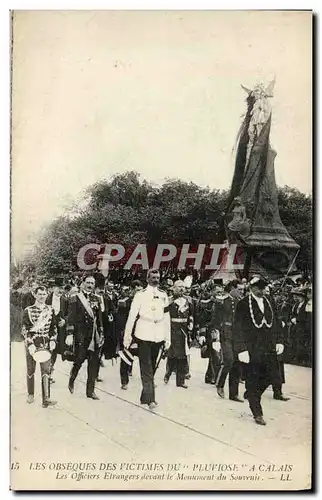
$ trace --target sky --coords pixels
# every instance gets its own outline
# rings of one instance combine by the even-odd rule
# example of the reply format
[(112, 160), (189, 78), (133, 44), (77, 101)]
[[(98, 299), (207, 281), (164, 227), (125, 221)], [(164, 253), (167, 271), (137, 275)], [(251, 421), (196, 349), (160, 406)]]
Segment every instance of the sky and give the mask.
[(56, 217), (62, 214), (71, 203), (80, 198), (85, 189), (97, 181), (128, 170), (137, 170), (146, 180), (159, 184), (169, 177), (175, 177), (212, 188), (229, 189), (233, 173), (232, 151), (246, 105), (246, 95), (240, 84), (250, 88), (260, 81), (267, 83), (276, 76), (275, 94), (271, 102), (273, 109), (271, 143), (277, 153), (275, 168), (277, 184), (295, 187), (306, 193), (312, 191), (311, 152), (311, 96), (312, 78), (311, 55), (311, 14), (307, 12), (165, 11), (20, 11), (15, 13), (13, 25), (12, 116), (12, 252), (17, 259), (30, 248), (38, 231)]

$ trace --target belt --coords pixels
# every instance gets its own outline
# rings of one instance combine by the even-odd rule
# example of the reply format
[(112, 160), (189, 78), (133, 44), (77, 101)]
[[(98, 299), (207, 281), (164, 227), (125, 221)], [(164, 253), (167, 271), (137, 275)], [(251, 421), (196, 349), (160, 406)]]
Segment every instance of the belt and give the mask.
[(140, 316), (138, 319), (141, 320), (156, 324), (157, 323), (161, 322), (164, 319), (162, 318), (161, 320), (157, 320), (150, 318), (145, 318)]
[(171, 322), (178, 323), (187, 323), (188, 319), (186, 318), (171, 318)]

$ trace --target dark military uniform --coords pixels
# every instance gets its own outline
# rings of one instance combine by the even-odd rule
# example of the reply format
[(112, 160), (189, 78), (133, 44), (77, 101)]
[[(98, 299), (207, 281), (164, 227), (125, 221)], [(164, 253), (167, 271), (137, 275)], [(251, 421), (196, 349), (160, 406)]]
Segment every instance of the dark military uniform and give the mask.
[(117, 306), (115, 300), (115, 296), (116, 295), (104, 292), (102, 295), (103, 304), (102, 313), (102, 317), (104, 336), (104, 344), (102, 348), (102, 353), (106, 360), (116, 358), (117, 354), (116, 354), (118, 346), (118, 335), (116, 323), (117, 311)]
[(221, 365), (216, 372), (216, 383), (217, 387), (223, 389), (228, 375), (229, 373), (229, 396), (232, 400), (238, 396), (238, 388), (240, 376), (240, 365), (237, 356), (234, 352), (233, 341), (233, 325), (236, 305), (238, 301), (237, 299), (228, 294), (218, 296), (214, 306), (213, 319), (214, 317), (213, 326), (220, 332), (221, 356)]
[[(59, 297), (55, 300), (54, 292), (51, 292), (48, 296), (45, 303), (53, 307), (55, 315), (57, 327), (57, 338), (56, 347), (52, 354), (51, 361), (51, 370), (53, 373), (55, 363), (57, 358), (57, 354), (63, 354), (65, 349), (66, 327), (66, 320), (67, 315), (68, 311), (68, 301), (63, 295)], [(58, 326), (58, 323), (62, 320), (64, 320), (65, 324), (62, 326)]]
[[(50, 350), (50, 341), (56, 342), (57, 335), (55, 315), (53, 310), (49, 305), (45, 305), (42, 309), (35, 304), (28, 307), (24, 310), (22, 322), (22, 334), (25, 339), (27, 370), (27, 390), (29, 396), (34, 396), (34, 377), (36, 366), (36, 362), (29, 351), (30, 346)], [(51, 359), (40, 363), (41, 375), (42, 397), (43, 406), (50, 399), (50, 388), (49, 381), (51, 366)]]
[[(123, 344), (124, 334), (125, 328), (131, 305), (132, 301), (132, 297), (129, 295), (123, 297), (118, 300), (118, 306), (116, 318), (116, 329), (118, 341), (118, 350), (122, 350), (124, 348)], [(128, 385), (129, 381), (129, 376), (132, 372), (132, 366), (128, 365), (123, 359), (121, 359), (120, 366), (120, 375), (122, 388), (124, 388)]]
[(300, 303), (295, 304), (292, 310), (291, 316), (292, 326), (292, 339), (297, 363), (306, 366), (311, 366), (312, 348), (312, 306), (305, 300)]
[(207, 370), (205, 376), (205, 383), (215, 384), (216, 373), (220, 365), (220, 358), (218, 353), (212, 347), (213, 342), (219, 340), (219, 336), (213, 327), (214, 319), (213, 315), (214, 311), (214, 301), (210, 298), (201, 298), (197, 306), (196, 317), (198, 333), (199, 337), (205, 337), (206, 341), (207, 349), (209, 360)]
[(173, 299), (170, 303), (169, 308), (171, 327), (171, 344), (168, 353), (167, 371), (164, 379), (166, 383), (171, 376), (172, 372), (176, 372), (176, 385), (179, 387), (184, 385), (185, 377), (187, 370), (187, 357), (191, 342), (191, 332), (193, 328), (193, 313), (191, 301), (186, 297), (179, 297)]

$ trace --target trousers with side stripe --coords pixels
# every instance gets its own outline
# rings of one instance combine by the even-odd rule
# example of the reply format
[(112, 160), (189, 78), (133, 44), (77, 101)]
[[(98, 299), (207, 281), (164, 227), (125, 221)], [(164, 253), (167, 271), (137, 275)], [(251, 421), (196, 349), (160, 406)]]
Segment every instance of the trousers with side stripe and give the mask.
[(222, 360), (221, 365), (217, 370), (215, 378), (216, 382), (216, 386), (219, 388), (224, 388), (225, 383), (228, 375), (229, 375), (229, 397), (233, 398), (238, 396), (238, 388), (240, 376), (240, 363), (235, 357), (231, 340), (221, 341)]

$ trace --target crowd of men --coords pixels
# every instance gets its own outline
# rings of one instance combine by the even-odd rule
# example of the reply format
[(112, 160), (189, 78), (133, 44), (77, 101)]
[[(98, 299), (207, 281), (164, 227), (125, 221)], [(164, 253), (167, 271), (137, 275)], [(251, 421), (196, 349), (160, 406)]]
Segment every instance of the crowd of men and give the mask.
[[(260, 276), (254, 276), (247, 280), (233, 280), (224, 284), (222, 280), (210, 279), (202, 283), (194, 283), (191, 275), (183, 280), (161, 279), (159, 270), (152, 269), (147, 272), (146, 281), (134, 279), (128, 284), (116, 283), (100, 274), (84, 276), (67, 282), (62, 276), (43, 281), (33, 279), (27, 285), (20, 281), (12, 285), (11, 296), (13, 328), (21, 332), (26, 346), (27, 376), (27, 403), (34, 403), (36, 362), (40, 362), (41, 372), (42, 402), (44, 409), (57, 403), (50, 398), (57, 355), (72, 363), (68, 384), (69, 392), (73, 394), (75, 381), (82, 364), (87, 361), (86, 396), (94, 400), (99, 399), (94, 386), (100, 379), (100, 368), (106, 359), (120, 358), (120, 387), (127, 391), (135, 355), (139, 358), (142, 387), (140, 402), (153, 410), (157, 407), (154, 376), (162, 358), (166, 359), (165, 385), (175, 373), (177, 389), (188, 389), (190, 374), (190, 349), (199, 348), (201, 357), (208, 359), (204, 382), (214, 385), (218, 396), (225, 399), (225, 384), (228, 377), (228, 398), (240, 404), (246, 399), (257, 424), (266, 425), (261, 404), (261, 396), (268, 386), (272, 385), (274, 398), (280, 401), (288, 401), (282, 391), (285, 361), (311, 366), (312, 287), (309, 281), (301, 278), (296, 282), (289, 280), (270, 282)], [(245, 384), (240, 395), (241, 383)]]

